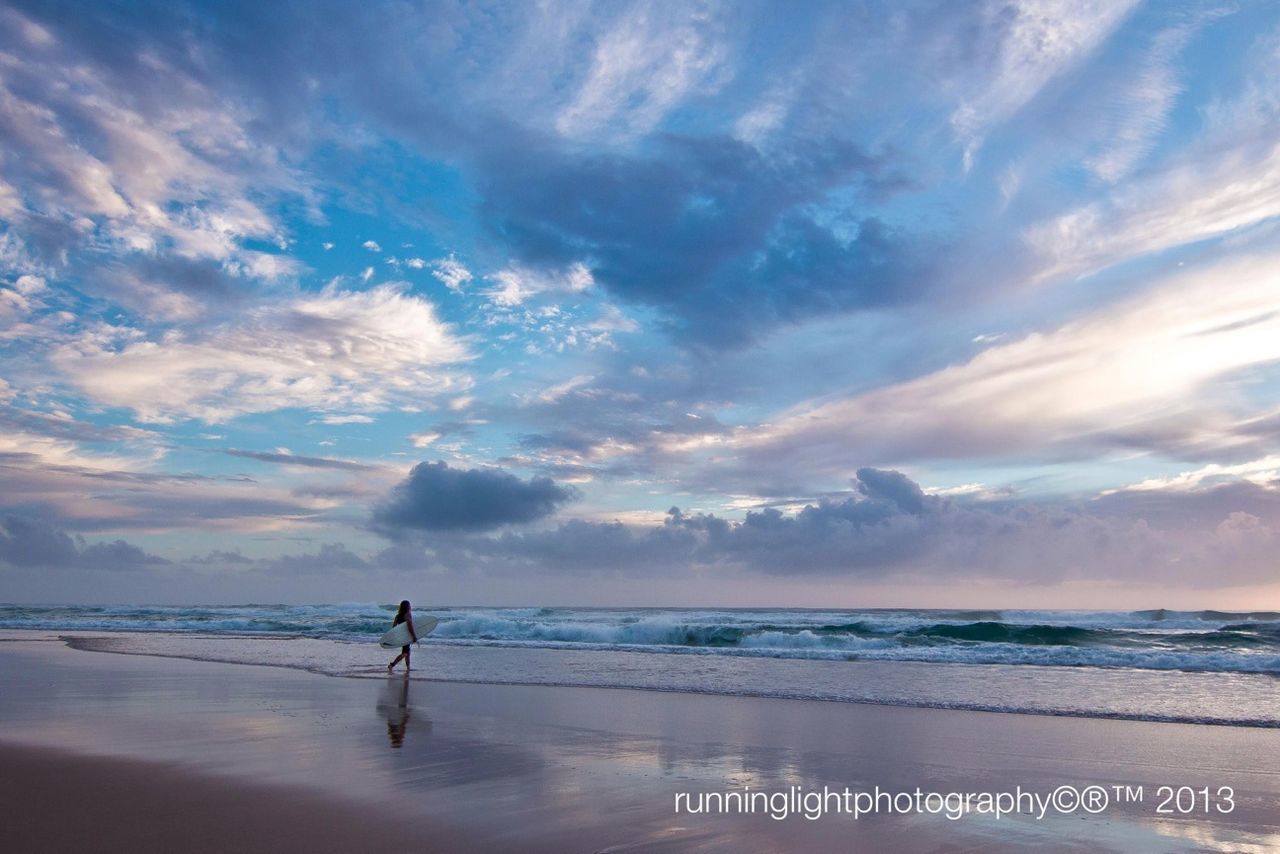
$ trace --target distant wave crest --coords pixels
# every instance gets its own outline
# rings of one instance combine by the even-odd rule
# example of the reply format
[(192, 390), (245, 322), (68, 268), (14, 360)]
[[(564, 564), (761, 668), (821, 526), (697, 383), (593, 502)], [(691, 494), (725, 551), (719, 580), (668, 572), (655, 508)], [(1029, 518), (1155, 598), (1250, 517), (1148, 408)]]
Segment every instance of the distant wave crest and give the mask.
[[(860, 659), (989, 664), (1124, 668), (1280, 674), (1280, 612), (1173, 611), (1162, 609), (1127, 612), (873, 609), (856, 611), (530, 608), (425, 608), (441, 620), (429, 642), (455, 645), (634, 650), (659, 653), (843, 660)], [(393, 604), (346, 603), (333, 605), (297, 606), (262, 604), (212, 607), (0, 606), (0, 628), (64, 629), (287, 636), (366, 642), (379, 636), (388, 628)]]

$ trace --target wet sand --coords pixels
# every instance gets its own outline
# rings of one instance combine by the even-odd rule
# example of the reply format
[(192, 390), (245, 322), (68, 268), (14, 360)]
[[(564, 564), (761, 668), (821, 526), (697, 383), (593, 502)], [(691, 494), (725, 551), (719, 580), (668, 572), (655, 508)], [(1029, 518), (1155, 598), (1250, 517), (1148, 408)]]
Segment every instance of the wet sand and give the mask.
[[(592, 851), (1023, 850), (1030, 847), (1083, 851), (1280, 850), (1280, 733), (1275, 730), (1032, 716), (624, 690), (341, 679), (283, 669), (77, 651), (55, 641), (0, 641), (0, 793), (7, 850), (141, 851), (160, 850), (454, 851), (485, 850)], [(792, 816), (677, 814), (676, 797), (709, 792), (819, 790), (974, 792), (1030, 791), (1047, 795), (1060, 785), (1144, 788), (1143, 803), (1111, 803), (1099, 814), (983, 816), (972, 812), (957, 821), (926, 814)], [(1158, 815), (1159, 785), (1234, 789), (1232, 811)]]

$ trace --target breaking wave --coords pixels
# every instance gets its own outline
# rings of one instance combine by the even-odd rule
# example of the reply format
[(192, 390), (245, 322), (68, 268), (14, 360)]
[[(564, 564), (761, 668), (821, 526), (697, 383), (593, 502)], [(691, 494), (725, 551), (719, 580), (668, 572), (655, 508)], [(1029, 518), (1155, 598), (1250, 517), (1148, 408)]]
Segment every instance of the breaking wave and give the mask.
[[(853, 611), (531, 608), (419, 608), (441, 620), (428, 642), (459, 646), (498, 646), (626, 650), (659, 653), (840, 660), (879, 660), (1280, 674), (1280, 612), (1175, 611), (1160, 609), (1130, 612), (874, 609)], [(110, 607), (0, 605), (0, 628), (14, 628), (284, 636), (363, 642), (378, 638), (388, 627), (395, 605), (347, 603), (309, 606), (266, 604), (207, 607)]]

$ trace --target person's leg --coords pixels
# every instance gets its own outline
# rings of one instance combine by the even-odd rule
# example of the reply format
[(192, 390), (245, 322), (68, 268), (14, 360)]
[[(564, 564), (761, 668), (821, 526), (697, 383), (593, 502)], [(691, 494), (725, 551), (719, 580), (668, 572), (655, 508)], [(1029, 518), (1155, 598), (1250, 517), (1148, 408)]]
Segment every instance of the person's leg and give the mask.
[(411, 647), (405, 647), (404, 649), (403, 656), (405, 661), (406, 669), (406, 673), (410, 672), (411, 668)]
[(397, 663), (405, 657), (407, 653), (403, 652), (395, 658), (387, 667), (388, 672), (392, 671)]

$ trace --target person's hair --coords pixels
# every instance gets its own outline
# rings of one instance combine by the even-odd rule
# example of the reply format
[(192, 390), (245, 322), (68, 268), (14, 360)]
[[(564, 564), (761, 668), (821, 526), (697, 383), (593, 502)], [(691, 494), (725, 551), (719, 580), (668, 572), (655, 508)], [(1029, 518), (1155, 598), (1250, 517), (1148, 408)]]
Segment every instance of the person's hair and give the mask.
[(400, 617), (404, 616), (410, 608), (410, 602), (407, 600), (401, 600), (398, 611), (396, 616)]

